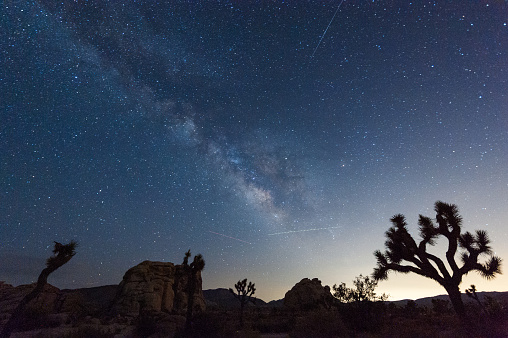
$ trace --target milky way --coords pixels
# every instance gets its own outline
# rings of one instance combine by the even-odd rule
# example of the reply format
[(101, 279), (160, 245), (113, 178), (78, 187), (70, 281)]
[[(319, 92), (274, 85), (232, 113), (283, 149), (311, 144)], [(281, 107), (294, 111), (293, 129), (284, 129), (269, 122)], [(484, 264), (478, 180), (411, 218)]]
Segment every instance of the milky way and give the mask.
[[(128, 268), (147, 259), (179, 263), (188, 249), (205, 256), (204, 288), (230, 287), (244, 277), (256, 283), (258, 296), (267, 300), (279, 298), (300, 279), (318, 277), (326, 284), (349, 282), (358, 274), (369, 275), (375, 265), (374, 250), (382, 248), (391, 215), (404, 213), (416, 235), (418, 213), (431, 216), (435, 200), (458, 204), (467, 230), (484, 229), (490, 233), (497, 256), (508, 257), (506, 223), (508, 216), (508, 84), (508, 10), (506, 2), (423, 1), (418, 3), (370, 1), (316, 2), (125, 2), (79, 1), (59, 3), (34, 1), (5, 3), (1, 12), (0, 135), (1, 172), (0, 191), (0, 279), (13, 284), (34, 282), (54, 242), (79, 241), (78, 255), (49, 281), (57, 286), (74, 288), (118, 283)], [(379, 287), (395, 299), (442, 293), (438, 286), (417, 277), (394, 275)], [(505, 290), (506, 276), (487, 282), (471, 277), (480, 290)]]

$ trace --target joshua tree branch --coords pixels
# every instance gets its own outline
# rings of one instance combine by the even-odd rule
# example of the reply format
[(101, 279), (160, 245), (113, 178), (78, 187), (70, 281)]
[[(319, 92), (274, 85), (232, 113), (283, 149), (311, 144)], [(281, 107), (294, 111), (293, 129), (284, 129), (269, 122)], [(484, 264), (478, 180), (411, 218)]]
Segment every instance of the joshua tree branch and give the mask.
[(448, 249), (446, 253), (446, 257), (449, 264), (454, 274), (459, 271), (459, 269), (455, 260), (455, 255), (457, 251), (457, 240), (458, 236), (456, 237), (451, 238), (447, 236), (448, 238), (449, 246), (448, 244)]
[[(442, 278), (449, 278), (451, 277), (442, 260), (437, 257), (434, 255), (427, 252), (424, 252), (423, 254), (425, 258), (429, 259), (435, 263), (441, 273)], [(433, 269), (435, 272), (438, 277), (439, 275), (439, 274), (434, 268), (432, 265), (430, 265)]]
[(383, 267), (387, 270), (391, 270), (403, 273), (407, 273), (412, 272), (423, 276), (428, 277), (423, 270), (417, 267), (412, 266), (408, 265), (404, 265), (393, 263), (388, 263)]

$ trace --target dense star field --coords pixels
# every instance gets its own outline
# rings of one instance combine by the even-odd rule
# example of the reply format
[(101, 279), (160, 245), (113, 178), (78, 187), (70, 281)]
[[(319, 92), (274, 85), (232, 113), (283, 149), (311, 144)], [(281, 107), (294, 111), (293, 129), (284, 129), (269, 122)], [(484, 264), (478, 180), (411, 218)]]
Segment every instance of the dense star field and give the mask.
[[(304, 277), (321, 279), (324, 284), (348, 283), (360, 274), (369, 275), (375, 266), (374, 250), (383, 248), (390, 217), (398, 213), (405, 214), (416, 237), (418, 214), (434, 217), (433, 206), (436, 200), (457, 204), (464, 219), (464, 230), (487, 229), (496, 255), (508, 260), (508, 5), (507, 1), (255, 1), (5, 1), (1, 10), (0, 41), (0, 280), (16, 285), (35, 281), (55, 242), (79, 241), (76, 257), (49, 278), (50, 283), (64, 289), (120, 283), (125, 270), (147, 259), (181, 263), (187, 250), (204, 255), (203, 289), (229, 287), (244, 277), (256, 283), (256, 295), (266, 300), (282, 298), (285, 292)], [(397, 300), (446, 293), (438, 284), (418, 276), (394, 274), (377, 288)], [(463, 283), (463, 288), (474, 282), (479, 290), (507, 291), (507, 273), (489, 282), (471, 274)]]

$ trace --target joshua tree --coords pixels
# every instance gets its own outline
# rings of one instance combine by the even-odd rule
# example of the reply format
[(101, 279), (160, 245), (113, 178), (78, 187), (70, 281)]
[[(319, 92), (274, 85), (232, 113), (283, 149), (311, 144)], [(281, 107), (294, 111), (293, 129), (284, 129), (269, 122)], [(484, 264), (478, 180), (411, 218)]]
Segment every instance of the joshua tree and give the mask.
[(197, 278), (198, 273), (204, 270), (205, 262), (201, 254), (195, 256), (193, 261), (189, 266), (188, 261), (191, 255), (190, 248), (185, 254), (183, 265), (186, 272), (188, 276), (187, 293), (188, 298), (185, 331), (190, 334), (192, 314), (193, 310), (194, 296), (196, 290)]
[(240, 325), (243, 330), (243, 320), (243, 315), (244, 307), (249, 301), (255, 304), (255, 298), (252, 300), (252, 296), (255, 292), (255, 284), (251, 282), (247, 285), (247, 279), (243, 279), (245, 280), (239, 281), (235, 284), (235, 288), (237, 292), (237, 295), (230, 287), (229, 291), (239, 300), (240, 304)]
[(76, 254), (75, 250), (78, 242), (72, 241), (68, 244), (64, 245), (55, 241), (53, 252), (54, 255), (47, 259), (46, 264), (46, 268), (44, 268), (40, 274), (35, 288), (22, 299), (12, 314), (9, 320), (4, 327), (0, 336), (3, 337), (9, 337), (13, 330), (20, 324), (26, 305), (32, 300), (41, 294), (47, 282), (47, 280), (50, 274), (65, 264)]
[(338, 299), (342, 302), (347, 303), (355, 302), (376, 301), (385, 301), (389, 296), (383, 293), (381, 296), (377, 296), (375, 292), (378, 282), (372, 279), (368, 276), (364, 276), (360, 274), (360, 276), (357, 276), (353, 282), (356, 288), (356, 289), (346, 287), (346, 283), (342, 283), (338, 286), (335, 284), (333, 287), (333, 296)]
[[(399, 213), (391, 218), (392, 226), (386, 233), (387, 238), (385, 245), (387, 250), (383, 253), (377, 249), (374, 254), (377, 259), (377, 265), (373, 273), (374, 280), (384, 280), (388, 278), (388, 272), (392, 270), (397, 272), (406, 273), (412, 272), (434, 280), (444, 287), (450, 298), (454, 310), (461, 319), (465, 319), (465, 309), (459, 289), (463, 276), (474, 270), (487, 279), (491, 279), (501, 272), (501, 258), (492, 255), (489, 238), (486, 231), (477, 230), (474, 236), (469, 232), (461, 233), (462, 219), (458, 212), (457, 206), (439, 201), (435, 203), (436, 223), (428, 217), (420, 215), (418, 224), (421, 240), (418, 245), (408, 232), (405, 217)], [(451, 270), (450, 272), (441, 259), (427, 251), (427, 245), (435, 245), (438, 236), (444, 236), (448, 243), (446, 254), (446, 261)], [(461, 264), (457, 263), (455, 256), (459, 247), (461, 250)], [(489, 256), (484, 264), (479, 259), (483, 255)]]
[(478, 296), (476, 292), (476, 287), (473, 283), (469, 289), (466, 289), (466, 295), (471, 298), (477, 301), (481, 309), (485, 311), (485, 309)]
[(492, 297), (484, 295), (484, 302), (480, 301), (477, 291), (476, 286), (472, 284), (469, 289), (466, 289), (466, 295), (471, 298), (475, 300), (479, 305), (482, 311), (487, 315), (492, 318), (498, 317), (502, 313), (503, 305), (498, 301)]

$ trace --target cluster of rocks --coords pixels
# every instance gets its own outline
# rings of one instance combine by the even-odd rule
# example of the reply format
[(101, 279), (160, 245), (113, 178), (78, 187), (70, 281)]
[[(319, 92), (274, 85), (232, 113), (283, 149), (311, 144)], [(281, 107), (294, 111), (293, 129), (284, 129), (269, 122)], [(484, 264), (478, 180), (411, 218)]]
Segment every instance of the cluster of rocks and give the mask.
[[(316, 278), (313, 279), (305, 278), (293, 286), (293, 288), (286, 293), (284, 299), (276, 300), (267, 303), (260, 299), (255, 298), (255, 304), (248, 303), (247, 306), (261, 308), (282, 308), (292, 311), (310, 311), (314, 310), (331, 309), (336, 302), (335, 298), (333, 297), (329, 286), (323, 286), (321, 281)], [(207, 303), (207, 309), (218, 311), (225, 311), (236, 310), (240, 307), (238, 300), (228, 289), (220, 288), (212, 290), (204, 290), (203, 293)]]
[[(121, 284), (92, 288), (69, 290), (61, 290), (47, 283), (42, 293), (28, 304), (25, 310), (27, 322), (23, 332), (16, 332), (10, 337), (43, 336), (72, 336), (78, 334), (108, 334), (122, 336), (132, 336), (134, 331), (148, 322), (157, 327), (157, 332), (174, 332), (184, 327), (188, 298), (187, 289), (188, 277), (183, 266), (171, 263), (146, 261), (126, 271)], [(6, 323), (17, 305), (35, 286), (35, 284), (14, 286), (0, 282), (0, 331)], [(204, 311), (206, 306), (202, 290), (202, 279), (198, 271), (193, 309), (195, 313)]]
[[(72, 290), (61, 290), (47, 283), (42, 293), (27, 305), (25, 312), (27, 318), (23, 326), (10, 337), (45, 336), (81, 336), (108, 335), (122, 337), (141, 335), (148, 336), (162, 333), (166, 336), (170, 336), (184, 327), (188, 300), (187, 286), (189, 277), (183, 266), (165, 262), (144, 261), (128, 270), (119, 285), (113, 285)], [(334, 300), (329, 286), (323, 286), (320, 280), (304, 278), (285, 294), (284, 299), (271, 306), (283, 306), (292, 311), (302, 311), (331, 308)], [(0, 282), (0, 330), (6, 324), (17, 305), (35, 286), (35, 284), (14, 286)], [(201, 276), (198, 272), (193, 302), (193, 313), (205, 311), (206, 305), (203, 293)], [(220, 293), (214, 293), (219, 303), (223, 298), (234, 298), (227, 289)], [(266, 306), (270, 305), (259, 301)]]

